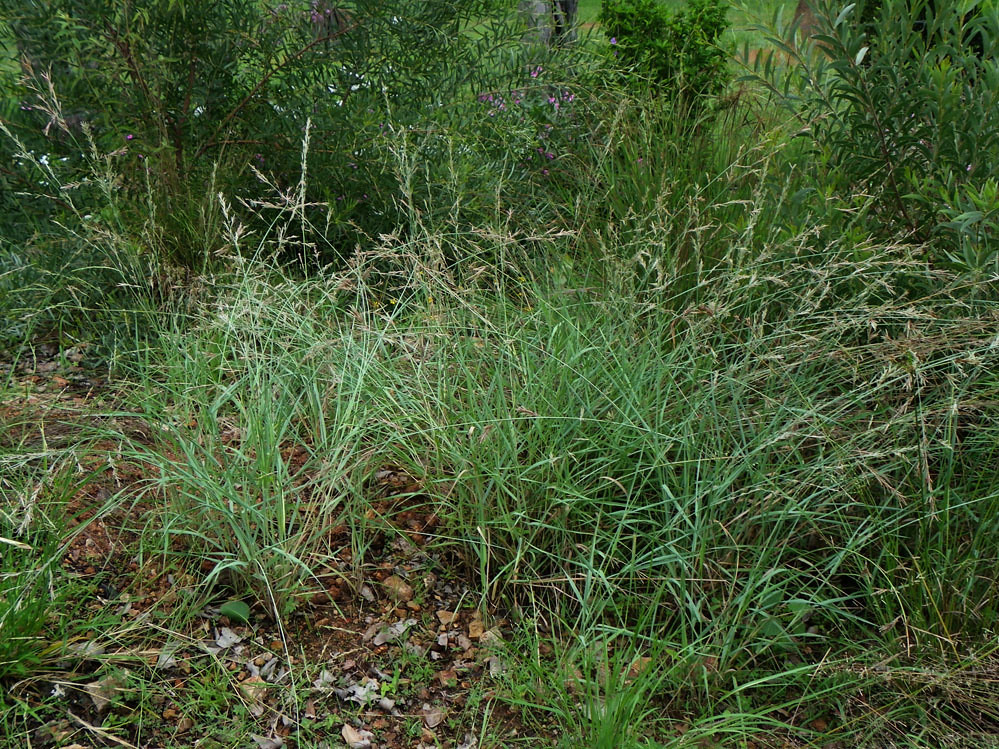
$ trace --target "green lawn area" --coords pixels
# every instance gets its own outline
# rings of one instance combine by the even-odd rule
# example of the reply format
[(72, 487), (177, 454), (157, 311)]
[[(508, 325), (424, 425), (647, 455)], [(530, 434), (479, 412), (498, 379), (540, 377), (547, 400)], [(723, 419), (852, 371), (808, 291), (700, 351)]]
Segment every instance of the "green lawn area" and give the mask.
[(601, 0), (580, 0), (578, 10), (580, 23), (595, 23), (601, 7)]

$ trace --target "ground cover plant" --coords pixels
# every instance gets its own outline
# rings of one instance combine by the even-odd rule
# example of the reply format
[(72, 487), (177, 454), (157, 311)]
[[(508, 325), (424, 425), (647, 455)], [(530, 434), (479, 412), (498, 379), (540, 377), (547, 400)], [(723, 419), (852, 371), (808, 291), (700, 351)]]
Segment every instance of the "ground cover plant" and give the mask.
[[(999, 312), (991, 221), (995, 60), (957, 56), (962, 23), (939, 22), (941, 47), (910, 56), (916, 38), (887, 24), (873, 44), (845, 7), (818, 7), (823, 56), (790, 29), (791, 7), (749, 32), (775, 50), (736, 60), (729, 31), (701, 49), (726, 68), (711, 84), (678, 96), (637, 59), (628, 67), (599, 28), (553, 50), (531, 41), (508, 3), (470, 3), (456, 22), (435, 2), (384, 5), (222, 3), (197, 19), (185, 2), (118, 7), (102, 27), (72, 2), (50, 24), (37, 5), (4, 8), (8, 46), (32, 54), (4, 72), (5, 205), (0, 292), (0, 745), (171, 747), (922, 747), (999, 745), (999, 702), (995, 699), (999, 506)], [(321, 90), (360, 50), (370, 87)], [(117, 40), (127, 39), (162, 91), (150, 99), (129, 68)], [(219, 46), (215, 55), (155, 51), (169, 40)], [(187, 70), (217, 63), (219, 78), (187, 85)], [(925, 10), (886, 1), (887, 20)], [(197, 150), (218, 136), (233, 141), (223, 154)], [(285, 46), (273, 55), (258, 45), (280, 30)], [(192, 121), (179, 142), (170, 129), (184, 110)], [(912, 83), (910, 95), (889, 97), (891, 80)], [(117, 134), (115, 112), (135, 118)], [(66, 44), (79, 55), (47, 60)]]

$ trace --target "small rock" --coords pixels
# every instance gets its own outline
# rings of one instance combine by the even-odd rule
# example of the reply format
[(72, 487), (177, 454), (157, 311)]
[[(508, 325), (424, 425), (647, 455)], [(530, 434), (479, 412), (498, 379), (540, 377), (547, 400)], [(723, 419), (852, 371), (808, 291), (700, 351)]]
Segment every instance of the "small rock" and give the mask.
[(393, 575), (383, 580), (382, 585), (388, 595), (395, 600), (401, 602), (410, 602), (414, 596), (414, 591), (412, 587), (397, 575)]
[(445, 610), (437, 610), (437, 616), (442, 625), (452, 625), (458, 618), (458, 613)]

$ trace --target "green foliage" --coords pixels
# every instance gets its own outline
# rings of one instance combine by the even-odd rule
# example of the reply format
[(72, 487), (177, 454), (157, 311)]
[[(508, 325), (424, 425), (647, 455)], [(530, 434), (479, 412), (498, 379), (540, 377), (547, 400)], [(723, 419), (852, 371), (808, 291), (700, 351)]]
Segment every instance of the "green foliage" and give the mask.
[(602, 5), (600, 18), (618, 63), (648, 79), (657, 90), (668, 95), (698, 101), (705, 97), (718, 95), (728, 82), (727, 66), (728, 54), (721, 44), (721, 36), (728, 26), (726, 18), (728, 3), (723, 0), (691, 0), (686, 7), (674, 11), (657, 0), (609, 0)]
[(249, 622), (250, 612), (249, 606), (244, 601), (228, 601), (221, 606), (219, 612), (221, 615), (229, 617), (230, 620), (245, 623)]
[[(722, 79), (699, 69), (675, 29), (721, 16), (667, 16), (636, 0), (629, 33), (610, 46), (656, 86), (626, 85), (584, 49), (542, 50), (504, 41), (511, 25), (482, 19), (473, 36), (439, 39), (445, 4), (389, 3), (410, 15), (380, 16), (382, 5), (358, 3), (350, 10), (367, 31), (308, 48), (315, 30), (309, 5), (261, 16), (286, 45), (272, 57), (241, 35), (174, 41), (143, 15), (109, 18), (149, 32), (133, 42), (156, 96), (146, 97), (93, 20), (19, 26), (20, 39), (82, 51), (52, 68), (90, 124), (84, 129), (43, 85), (27, 111), (15, 108), (7, 144), (27, 198), (9, 200), (17, 216), (0, 254), (0, 311), (13, 317), (8, 336), (28, 339), (72, 308), (100, 331), (124, 319), (155, 332), (115, 375), (127, 377), (91, 451), (125, 482), (93, 517), (126, 525), (117, 540), (141, 561), (176, 577), (176, 601), (114, 626), (34, 594), (60, 588), (63, 545), (21, 531), (20, 503), (50, 467), (26, 441), (0, 470), (0, 491), (17, 499), (0, 511), (0, 626), (0, 672), (22, 677), (47, 667), (53, 620), (77, 618), (105, 643), (104, 673), (192, 634), (189, 618), (211, 597), (236, 622), (263, 608), (272, 614), (297, 663), (281, 693), (310, 700), (330, 650), (302, 648), (299, 609), (335, 575), (363, 583), (414, 512), (434, 517), (409, 563), (442, 570), (468, 606), (508, 619), (495, 693), (542, 717), (537, 746), (737, 745), (779, 737), (796, 743), (878, 745), (917, 732), (926, 746), (999, 713), (992, 684), (999, 548), (999, 366), (995, 280), (962, 272), (995, 268), (999, 189), (990, 99), (997, 89), (995, 64), (931, 48), (921, 33), (873, 38), (827, 12), (826, 59), (781, 42), (794, 67), (761, 71), (784, 111), (750, 92), (719, 114), (706, 107)], [(147, 662), (144, 679), (234, 744), (262, 725), (233, 693), (239, 682), (217, 659), (198, 659), (182, 691)], [(199, 79), (179, 150), (168, 120), (185, 99), (167, 83), (190, 70), (170, 44), (218, 44), (212, 64), (235, 60), (218, 90)], [(440, 668), (421, 651), (395, 651), (381, 693), (411, 699)], [(22, 738), (44, 721), (29, 677), (22, 702), (0, 713), (0, 729)], [(106, 714), (101, 731), (163, 714), (163, 701)], [(344, 721), (331, 714), (294, 740), (328, 741)], [(499, 742), (488, 705), (474, 713), (481, 745)], [(386, 468), (417, 489), (387, 499), (379, 476)], [(161, 24), (193, 6), (166, 2), (142, 12)], [(282, 261), (305, 252), (351, 262), (316, 267)], [(124, 130), (77, 81), (107, 92)], [(640, 18), (655, 19), (677, 54), (669, 58)], [(249, 4), (213, 7), (199, 23), (226, 27), (222, 8), (252, 10)], [(119, 78), (89, 66), (94, 43)], [(191, 264), (198, 275), (172, 274), (164, 256)], [(437, 635), (429, 593), (416, 599)], [(694, 52), (717, 52), (705, 34)]]
[[(496, 38), (477, 39), (465, 33), (466, 23), (494, 12), (494, 0), (416, 2), (412, 0), (357, 0), (347, 11), (327, 2), (266, 4), (251, 0), (228, 0), (209, 4), (163, 0), (137, 5), (101, 0), (49, 0), (28, 4), (8, 0), (0, 4), (0, 22), (7, 22), (24, 62), (26, 78), (19, 84), (6, 74), (6, 95), (14, 134), (30, 151), (61, 160), (65, 183), (85, 179), (87, 153), (115, 154), (120, 180), (117, 189), (129, 196), (134, 223), (151, 222), (149, 237), (169, 260), (197, 269), (209, 261), (220, 243), (213, 205), (217, 191), (239, 194), (257, 183), (254, 169), (284, 190), (298, 179), (303, 132), (311, 120), (314, 136), (313, 167), (323, 174), (313, 197), (338, 207), (331, 228), (322, 234), (320, 251), (329, 258), (338, 256), (342, 237), (391, 231), (399, 221), (401, 201), (382, 140), (384, 133), (418, 127), (474, 84), (481, 70), (473, 63), (480, 47)], [(59, 205), (48, 201), (44, 206), (51, 214)], [(21, 190), (38, 183), (22, 178)]]
[[(61, 566), (70, 541), (87, 527), (87, 522), (73, 524), (74, 518), (67, 513), (67, 499), (83, 489), (96, 474), (85, 471), (63, 452), (32, 441), (34, 424), (9, 415), (5, 408), (6, 431), (0, 433), (0, 684), (29, 676), (61, 649), (50, 644), (87, 623), (90, 613), (80, 610), (79, 602), (93, 595), (92, 585), (64, 573)], [(5, 383), (0, 382), (0, 399), (7, 400), (11, 394)], [(94, 508), (94, 516), (101, 514), (101, 508)]]
[[(999, 66), (996, 62), (999, 15), (989, 7), (974, 16), (958, 13), (953, 3), (885, 2), (873, 28), (854, 6), (818, 5), (817, 16), (822, 27), (814, 42), (824, 50), (820, 56), (796, 48), (778, 33), (773, 40), (793, 64), (788, 72), (764, 58), (762, 79), (805, 125), (800, 133), (812, 143), (812, 162), (819, 167), (816, 179), (842, 196), (865, 196), (848, 209), (866, 216), (865, 226), (882, 237), (905, 235), (927, 244), (932, 259), (971, 271), (983, 271), (990, 265), (997, 228), (987, 186), (999, 176), (999, 124), (993, 114), (999, 104)], [(966, 41), (970, 36), (986, 44), (981, 55)]]
[[(50, 542), (46, 548), (36, 549), (26, 544), (19, 544), (10, 539), (4, 539), (0, 544), (0, 682), (9, 678), (27, 675), (38, 662), (43, 646), (42, 637), (50, 612), (60, 603), (51, 599), (49, 592), (52, 580), (55, 544)], [(7, 530), (2, 524), (0, 530)]]

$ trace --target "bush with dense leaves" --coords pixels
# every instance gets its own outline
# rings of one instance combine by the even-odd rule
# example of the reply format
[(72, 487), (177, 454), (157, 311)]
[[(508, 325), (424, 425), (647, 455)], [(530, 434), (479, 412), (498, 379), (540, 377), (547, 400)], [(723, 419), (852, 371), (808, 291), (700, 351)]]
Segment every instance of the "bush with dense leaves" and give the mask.
[(928, 244), (930, 260), (977, 272), (999, 269), (999, 190), (999, 123), (994, 116), (999, 106), (999, 13), (993, 6), (981, 6), (975, 14), (962, 13), (954, 0), (886, 0), (877, 11), (879, 20), (875, 27), (867, 24), (869, 9), (819, 2), (815, 9), (820, 27), (814, 37), (824, 54), (812, 55), (774, 36), (784, 55), (793, 61), (790, 70), (764, 61), (761, 78), (806, 126), (799, 131), (810, 143), (812, 169), (816, 169), (817, 195), (842, 199), (843, 214), (862, 221), (865, 230), (883, 237), (900, 236)]
[[(64, 180), (85, 191), (95, 155), (111, 155), (113, 171), (120, 177), (118, 194), (134, 210), (134, 226), (145, 226), (144, 238), (154, 237), (165, 257), (195, 267), (211, 256), (219, 222), (215, 194), (253, 196), (293, 191), (301, 178), (303, 133), (311, 121), (309, 205), (332, 205), (332, 217), (323, 216), (319, 251), (329, 259), (353, 250), (358, 237), (392, 230), (400, 219), (396, 152), (386, 148), (386, 134), (429, 130), (455, 100), (472, 98), (486, 72), (477, 63), (484, 47), (518, 39), (517, 34), (500, 24), (485, 25), (479, 34), (468, 34), (469, 25), (498, 14), (495, 0), (355, 0), (345, 9), (328, 0), (290, 2), (159, 0), (138, 4), (101, 0), (0, 0), (0, 26), (6, 25), (21, 58), (23, 76), (3, 75), (5, 119), (24, 148), (58, 165)], [(24, 165), (11, 138), (3, 138), (1, 158), (15, 172)], [(15, 185), (23, 190), (38, 186), (37, 175), (25, 173)], [(41, 211), (60, 211), (58, 202), (42, 200)], [(258, 171), (279, 190), (261, 186)], [(21, 234), (31, 233), (20, 210)], [(29, 220), (44, 225), (44, 216)]]
[(698, 102), (723, 90), (728, 80), (727, 65), (729, 56), (721, 44), (721, 36), (728, 26), (726, 15), (728, 4), (722, 0), (691, 0), (685, 8), (674, 11), (656, 0), (608, 0), (602, 7), (600, 17), (605, 33), (610, 39), (617, 62), (647, 78), (660, 92), (694, 102)]

